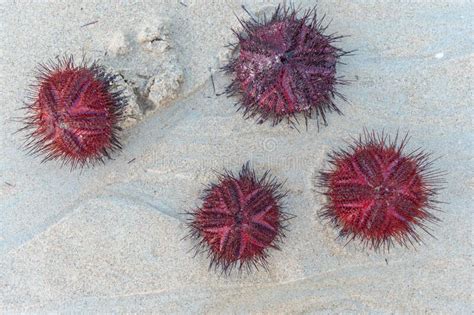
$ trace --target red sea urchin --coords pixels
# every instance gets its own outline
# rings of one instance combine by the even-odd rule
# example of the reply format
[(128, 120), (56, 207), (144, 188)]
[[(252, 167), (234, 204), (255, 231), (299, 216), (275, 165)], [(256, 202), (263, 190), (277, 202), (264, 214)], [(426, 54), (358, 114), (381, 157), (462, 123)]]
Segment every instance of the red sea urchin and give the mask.
[(367, 131), (346, 150), (330, 153), (331, 170), (321, 172), (320, 181), (320, 186), (324, 188), (329, 201), (322, 211), (322, 216), (330, 220), (340, 231), (340, 237), (352, 239), (358, 238), (366, 245), (377, 250), (381, 247), (388, 250), (394, 242), (404, 245), (420, 243), (421, 239), (415, 228), (419, 227), (431, 236), (430, 228), (425, 225), (426, 222), (435, 222), (439, 220), (428, 210), (435, 209), (437, 191), (440, 187), (442, 173), (431, 169), (432, 163), (429, 159), (429, 155), (418, 149), (408, 154), (403, 152), (407, 142), (407, 135), (398, 145), (397, 141), (398, 135), (392, 142), (390, 138), (383, 134), (379, 135)]
[(285, 223), (291, 217), (282, 210), (281, 199), (286, 195), (281, 190), (282, 185), (267, 172), (259, 179), (246, 163), (237, 177), (228, 171), (220, 175), (218, 183), (209, 185), (202, 198), (203, 202), (201, 207), (191, 212), (189, 222), (190, 236), (200, 241), (196, 246), (197, 251), (208, 250), (210, 259), (210, 267), (220, 268), (225, 273), (229, 273), (236, 265), (240, 269), (245, 266), (249, 270), (253, 267), (266, 266), (267, 250), (270, 248), (279, 249), (277, 243), (284, 237)]
[(297, 10), (278, 6), (270, 19), (264, 17), (262, 21), (258, 21), (252, 18), (248, 21), (240, 21), (244, 31), (240, 33), (234, 31), (239, 43), (231, 45), (234, 49), (238, 48), (238, 52), (223, 69), (233, 75), (234, 79), (227, 89), (227, 95), (240, 95), (240, 107), (244, 112), (244, 117), (258, 117), (260, 123), (268, 119), (273, 119), (273, 126), (285, 119), (290, 123), (297, 121), (296, 114), (303, 113), (306, 122), (314, 113), (319, 124), (320, 118), (326, 126), (326, 112), (334, 111), (340, 113), (334, 102), (335, 96), (345, 99), (342, 95), (335, 90), (335, 86), (346, 82), (336, 77), (336, 65), (339, 58), (347, 53), (333, 46), (334, 42), (343, 36), (323, 35), (326, 28), (322, 26), (323, 19), (317, 20), (316, 9), (308, 10), (299, 18)]
[(103, 161), (104, 157), (110, 157), (108, 153), (121, 148), (116, 134), (120, 129), (117, 125), (121, 117), (125, 101), (120, 91), (115, 90), (114, 85), (115, 76), (107, 73), (104, 68), (95, 62), (89, 65), (84, 62), (76, 66), (73, 57), (67, 57), (38, 67), (37, 84), (33, 86), (31, 102), (25, 107), (28, 113), (24, 120), (25, 126), (20, 130), (30, 130), (25, 146), (31, 153), (36, 155), (45, 154), (43, 161), (62, 158), (64, 165), (69, 163), (72, 167), (93, 164), (98, 161)]

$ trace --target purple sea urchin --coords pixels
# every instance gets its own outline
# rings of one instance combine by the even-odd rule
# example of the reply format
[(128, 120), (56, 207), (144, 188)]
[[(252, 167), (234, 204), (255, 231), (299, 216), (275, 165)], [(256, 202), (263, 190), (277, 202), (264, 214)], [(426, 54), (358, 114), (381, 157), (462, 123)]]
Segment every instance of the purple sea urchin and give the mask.
[(289, 215), (282, 210), (281, 198), (286, 194), (280, 190), (282, 185), (266, 172), (262, 177), (258, 178), (248, 164), (244, 165), (238, 177), (229, 172), (220, 175), (218, 183), (209, 185), (202, 198), (203, 202), (201, 207), (189, 213), (190, 217), (189, 225), (191, 237), (200, 240), (196, 248), (199, 250), (207, 250), (211, 259), (210, 267), (217, 267), (227, 274), (235, 266), (248, 268), (261, 266), (266, 267), (267, 252), (269, 248), (279, 249), (277, 244), (284, 236), (285, 222), (289, 219)]
[(387, 135), (365, 132), (364, 136), (360, 136), (349, 148), (330, 154), (330, 162), (332, 169), (321, 173), (320, 184), (328, 198), (328, 202), (321, 215), (330, 220), (340, 231), (340, 237), (352, 239), (358, 238), (373, 249), (388, 248), (395, 242), (404, 245), (415, 242), (420, 242), (421, 238), (415, 228), (420, 229), (431, 235), (430, 230), (426, 223), (439, 221), (429, 209), (434, 209), (437, 202), (435, 199), (443, 173), (432, 169), (432, 164), (429, 160), (429, 156), (419, 149), (407, 154), (403, 152), (407, 142), (407, 136), (398, 145), (396, 137), (392, 142)]
[(315, 115), (319, 125), (320, 118), (326, 126), (326, 112), (334, 111), (340, 113), (334, 102), (335, 95), (343, 99), (345, 98), (335, 90), (335, 85), (346, 82), (336, 77), (336, 65), (339, 58), (347, 53), (333, 46), (333, 43), (343, 36), (324, 35), (327, 26), (322, 26), (323, 18), (319, 20), (316, 15), (316, 9), (308, 10), (300, 18), (296, 9), (278, 6), (270, 19), (264, 17), (262, 21), (252, 19), (245, 21), (240, 21), (243, 28), (242, 32), (234, 32), (238, 41), (233, 47), (237, 49), (236, 54), (224, 69), (234, 77), (232, 82), (227, 89), (227, 95), (240, 95), (240, 109), (243, 109), (245, 118), (257, 116), (261, 122), (272, 118), (274, 126), (285, 119), (289, 122), (297, 121), (296, 114), (303, 113), (305, 121)]
[(117, 125), (121, 117), (124, 100), (120, 91), (116, 91), (113, 85), (115, 77), (95, 62), (89, 65), (84, 62), (79, 65), (75, 65), (73, 58), (69, 57), (48, 64), (39, 66), (37, 80), (30, 103), (26, 107), (28, 114), (23, 120), (25, 125), (21, 130), (30, 130), (25, 146), (33, 154), (45, 154), (43, 161), (55, 159), (62, 159), (65, 164), (69, 163), (72, 167), (93, 164), (98, 161), (103, 161), (103, 157), (109, 157), (109, 152), (122, 148), (118, 140), (117, 132), (120, 128)]

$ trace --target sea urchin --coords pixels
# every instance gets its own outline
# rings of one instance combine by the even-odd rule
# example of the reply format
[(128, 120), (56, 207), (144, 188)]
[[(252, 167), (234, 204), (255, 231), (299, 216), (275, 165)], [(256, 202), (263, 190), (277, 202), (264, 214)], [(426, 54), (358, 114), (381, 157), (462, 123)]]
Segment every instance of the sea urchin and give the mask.
[(341, 150), (330, 154), (331, 170), (321, 172), (320, 184), (325, 191), (328, 201), (322, 212), (322, 216), (330, 220), (340, 231), (340, 237), (352, 239), (358, 238), (365, 244), (376, 250), (380, 248), (389, 249), (394, 242), (404, 245), (418, 243), (422, 240), (415, 228), (419, 227), (430, 235), (430, 228), (424, 223), (439, 221), (430, 210), (436, 209), (436, 202), (435, 197), (440, 186), (442, 173), (431, 169), (432, 163), (429, 159), (429, 155), (418, 149), (408, 154), (403, 153), (408, 140), (407, 135), (398, 145), (397, 140), (398, 136), (392, 141), (388, 135), (365, 131), (364, 135), (359, 137), (347, 150)]
[(281, 189), (281, 184), (267, 172), (258, 179), (247, 163), (242, 169), (239, 175), (235, 177), (230, 171), (220, 175), (218, 183), (209, 185), (202, 198), (203, 202), (201, 207), (190, 212), (189, 228), (191, 237), (200, 240), (196, 247), (197, 251), (207, 250), (211, 259), (210, 267), (220, 268), (225, 273), (229, 273), (235, 265), (240, 268), (245, 267), (249, 270), (253, 267), (266, 266), (267, 250), (270, 248), (279, 249), (277, 244), (284, 236), (283, 231), (286, 227), (285, 223), (289, 219), (289, 215), (282, 210), (281, 200), (285, 194)]
[(73, 58), (69, 57), (38, 67), (37, 82), (33, 87), (30, 103), (25, 106), (28, 113), (24, 120), (25, 126), (20, 130), (30, 130), (25, 145), (32, 154), (45, 154), (44, 161), (54, 159), (62, 159), (65, 164), (70, 163), (71, 167), (82, 166), (103, 160), (104, 157), (109, 157), (110, 152), (121, 148), (117, 135), (119, 128), (117, 124), (121, 118), (123, 105), (125, 101), (120, 91), (115, 90), (114, 84), (115, 76), (107, 73), (104, 68), (95, 62), (89, 65), (84, 61), (79, 65), (75, 65)]
[(336, 65), (339, 58), (347, 53), (333, 46), (334, 42), (343, 36), (327, 35), (323, 34), (327, 27), (322, 26), (323, 19), (317, 20), (316, 9), (308, 10), (300, 18), (296, 9), (278, 6), (270, 19), (264, 17), (261, 22), (252, 18), (247, 21), (240, 21), (243, 28), (242, 32), (234, 32), (238, 41), (235, 45), (231, 45), (236, 51), (235, 55), (224, 69), (227, 73), (233, 74), (234, 79), (227, 89), (227, 95), (240, 95), (240, 109), (243, 109), (245, 118), (257, 116), (261, 122), (272, 118), (274, 126), (285, 119), (289, 122), (297, 121), (296, 114), (302, 113), (307, 121), (314, 113), (319, 123), (320, 118), (326, 126), (326, 112), (334, 111), (340, 113), (334, 102), (335, 96), (344, 97), (334, 89), (336, 85), (345, 82), (336, 77)]

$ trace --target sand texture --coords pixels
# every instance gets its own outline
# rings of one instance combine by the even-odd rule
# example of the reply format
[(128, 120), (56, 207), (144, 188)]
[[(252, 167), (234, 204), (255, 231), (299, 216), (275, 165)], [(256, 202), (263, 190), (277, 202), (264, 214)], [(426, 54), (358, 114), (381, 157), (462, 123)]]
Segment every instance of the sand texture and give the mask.
[[(224, 46), (234, 38), (231, 29), (240, 27), (236, 16), (248, 18), (241, 5), (258, 15), (270, 11), (279, 1), (206, 1), (202, 0), (158, 1), (125, 0), (111, 1), (2, 1), (0, 8), (0, 313), (34, 312), (123, 313), (293, 313), (424, 313), (469, 314), (473, 309), (472, 287), (473, 157), (473, 32), (474, 6), (470, 1), (319, 1), (319, 10), (332, 20), (327, 31), (350, 35), (338, 44), (346, 50), (358, 50), (338, 67), (338, 73), (353, 83), (338, 90), (351, 102), (337, 102), (344, 115), (328, 115), (329, 126), (318, 129), (314, 119), (299, 132), (283, 124), (273, 127), (268, 123), (259, 125), (236, 112), (235, 99), (220, 95), (231, 78), (219, 72), (230, 52)], [(444, 211), (437, 214), (442, 221), (433, 231), (437, 239), (424, 237), (426, 244), (415, 249), (397, 248), (381, 254), (336, 239), (336, 231), (316, 216), (325, 199), (314, 191), (314, 176), (327, 165), (326, 155), (365, 128), (394, 132), (411, 132), (410, 148), (422, 147), (440, 157), (435, 166), (447, 172), (446, 187), (439, 196)], [(109, 69), (122, 77), (120, 82), (130, 99), (122, 139), (124, 150), (99, 167), (73, 171), (54, 162), (43, 163), (21, 151), (22, 136), (14, 133), (20, 126), (16, 121), (36, 64), (66, 53), (100, 60)], [(237, 170), (248, 160), (260, 174), (267, 168), (289, 188), (287, 211), (296, 215), (281, 251), (272, 252), (268, 271), (222, 277), (208, 270), (208, 258), (188, 253), (194, 243), (180, 240), (186, 235), (185, 220), (181, 213), (196, 206), (205, 184), (215, 179), (214, 170)], [(304, 8), (310, 8), (315, 1), (297, 1)]]

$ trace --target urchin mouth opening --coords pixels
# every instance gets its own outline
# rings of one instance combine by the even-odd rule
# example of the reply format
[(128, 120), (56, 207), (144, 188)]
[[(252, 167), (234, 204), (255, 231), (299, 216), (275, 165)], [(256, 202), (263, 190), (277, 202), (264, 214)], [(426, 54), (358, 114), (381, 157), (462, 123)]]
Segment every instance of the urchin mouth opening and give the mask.
[(293, 57), (295, 54), (295, 52), (293, 51), (288, 51), (279, 56), (279, 58), (280, 62), (284, 64), (288, 63)]
[(396, 193), (395, 189), (385, 184), (380, 184), (380, 185), (374, 188), (374, 192), (375, 198), (377, 200), (387, 199), (385, 198), (390, 197)]
[(240, 210), (239, 213), (238, 211), (234, 217), (235, 223), (239, 225), (242, 224), (243, 220), (244, 219), (242, 214)]

